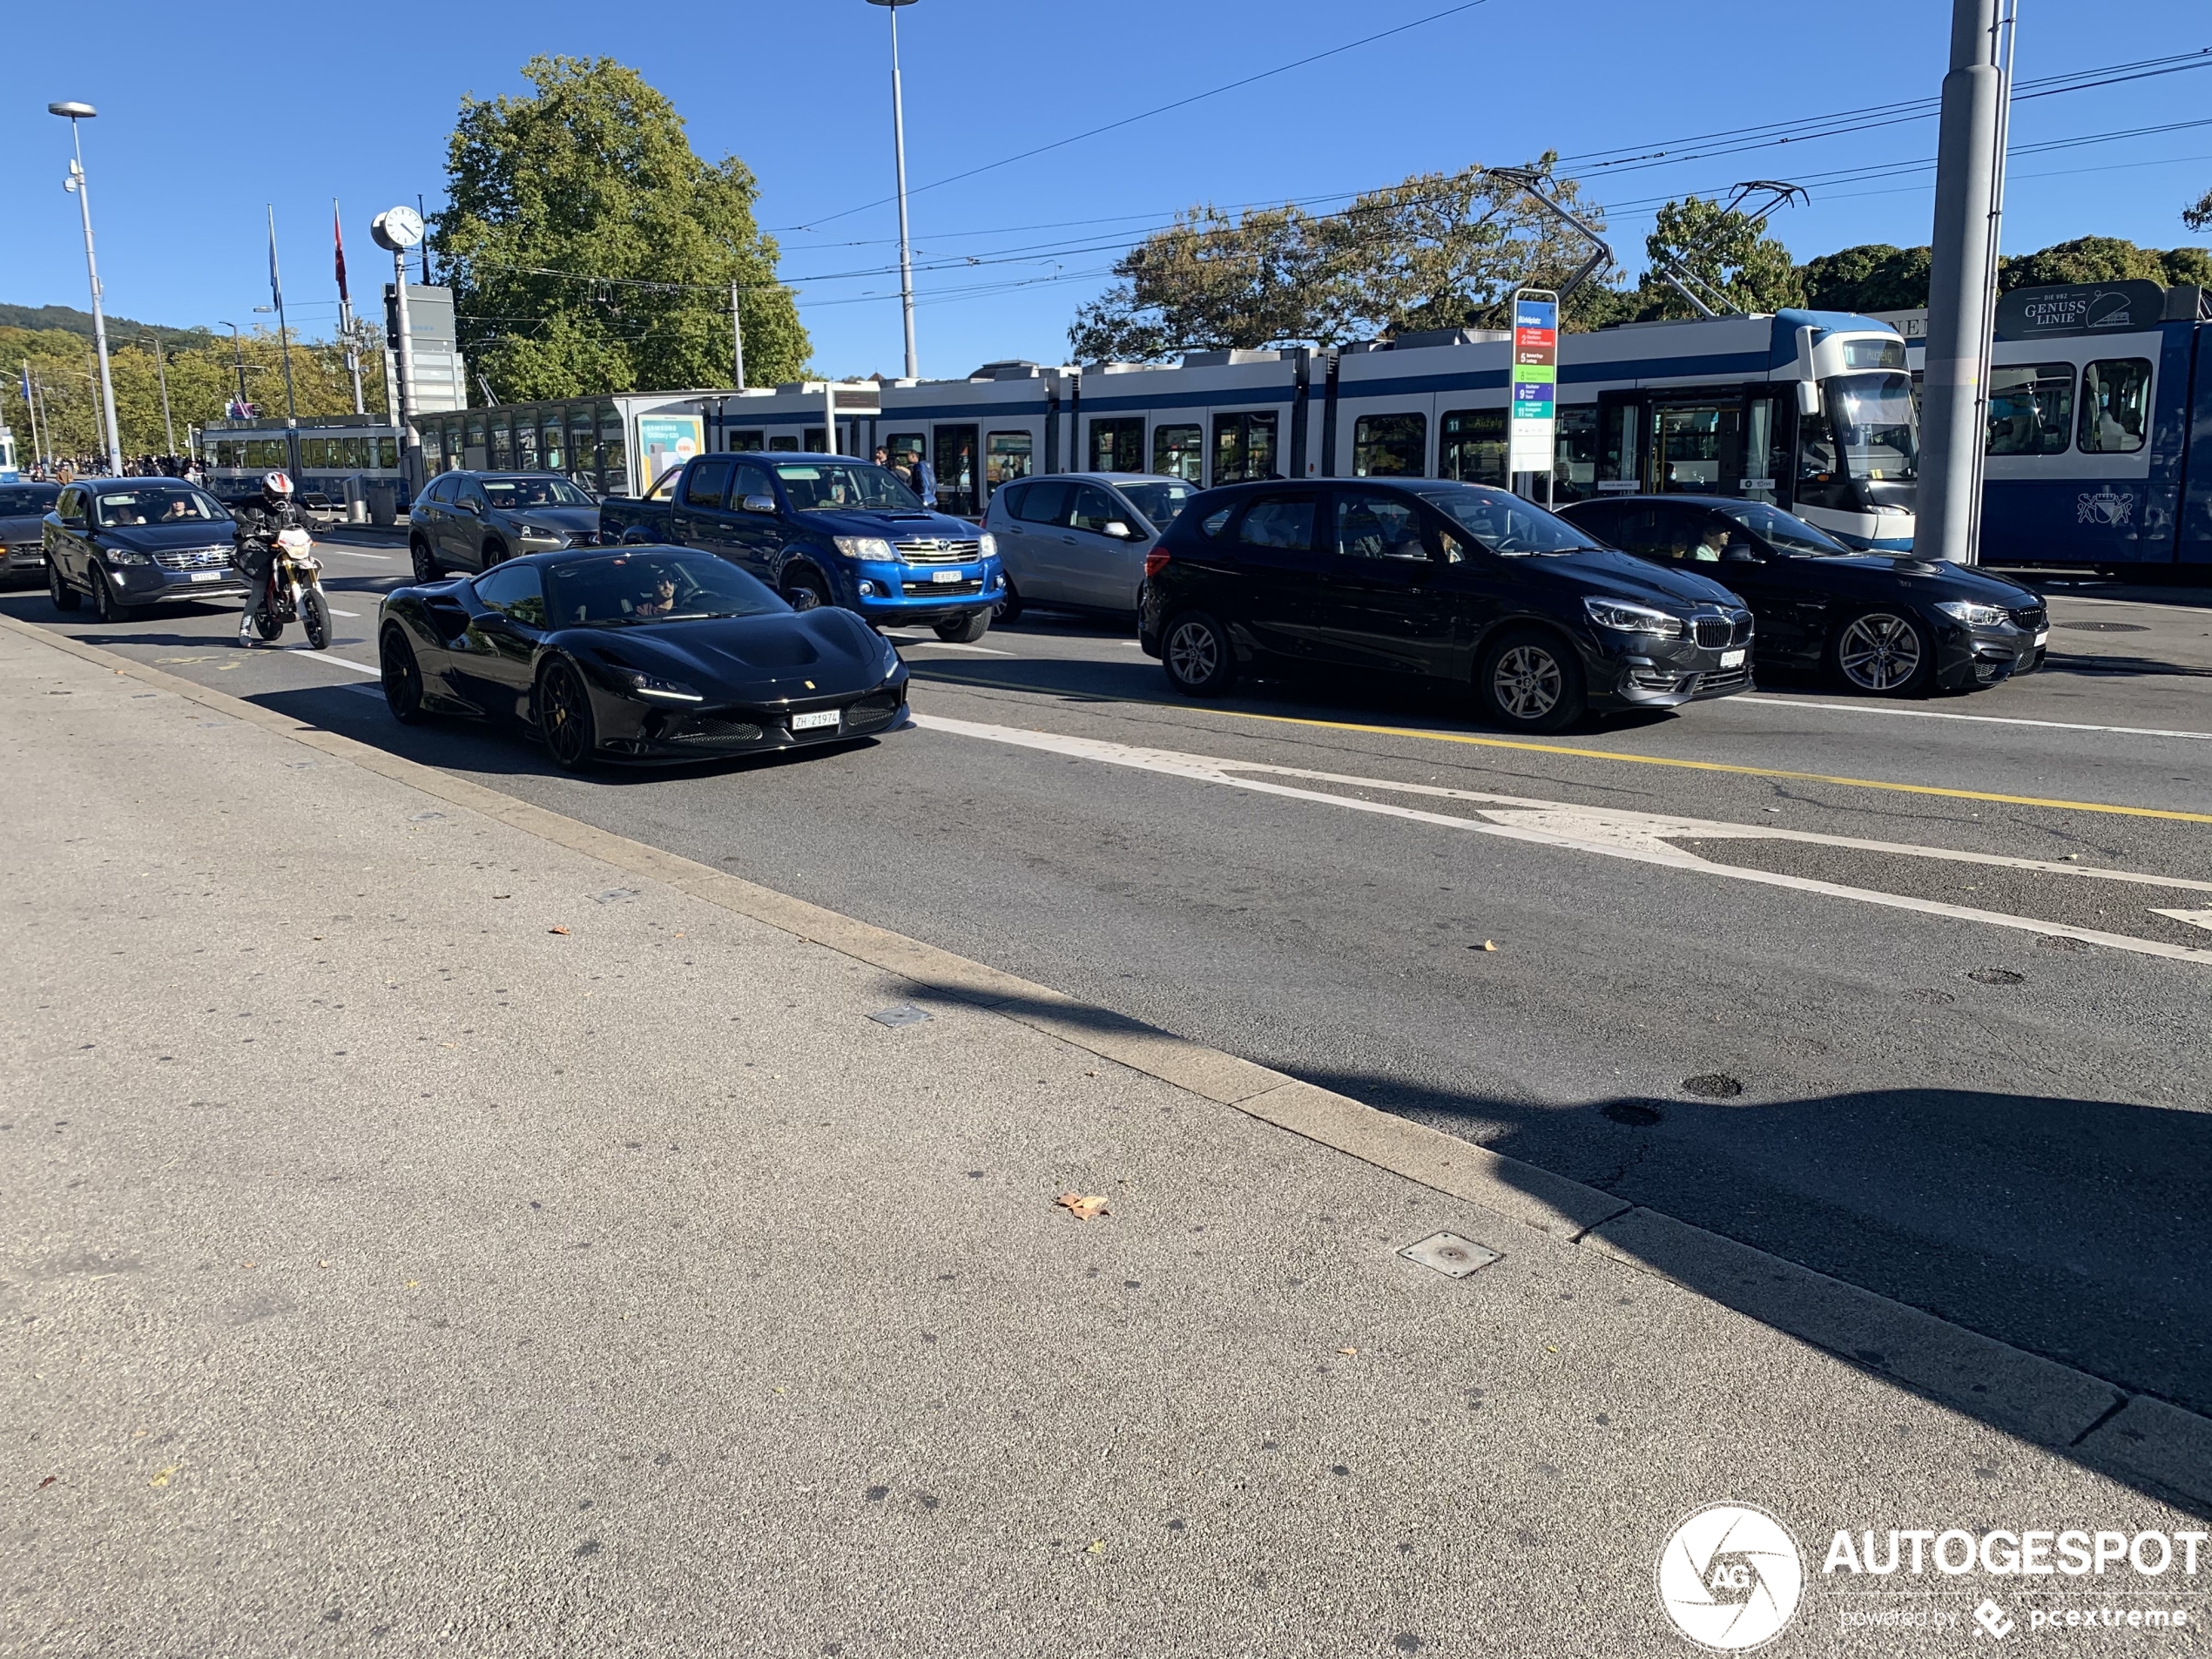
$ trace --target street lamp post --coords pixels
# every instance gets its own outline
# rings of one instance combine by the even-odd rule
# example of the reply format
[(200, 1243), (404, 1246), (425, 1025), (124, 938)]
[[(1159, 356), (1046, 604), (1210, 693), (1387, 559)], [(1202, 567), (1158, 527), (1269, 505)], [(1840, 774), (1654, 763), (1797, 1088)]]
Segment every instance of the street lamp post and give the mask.
[(50, 113), (71, 120), (75, 154), (64, 187), (78, 197), (81, 212), (110, 465), (119, 468), (121, 450), (111, 374), (100, 281), (98, 275), (86, 179), (82, 162), (80, 121), (96, 117), (96, 109), (88, 103), (67, 101), (49, 104)]
[(163, 410), (167, 455), (173, 456), (177, 455), (169, 398), (166, 389), (165, 373), (159, 335), (148, 334), (145, 337), (151, 344), (155, 360)]
[(919, 379), (914, 324), (903, 136), (902, 87), (899, 64), (896, 13), (900, 6), (914, 3), (914, 0), (869, 0), (869, 3), (884, 7), (889, 14), (892, 52), (892, 95), (894, 132), (894, 152), (899, 230), (899, 249), (904, 334), (906, 378)]

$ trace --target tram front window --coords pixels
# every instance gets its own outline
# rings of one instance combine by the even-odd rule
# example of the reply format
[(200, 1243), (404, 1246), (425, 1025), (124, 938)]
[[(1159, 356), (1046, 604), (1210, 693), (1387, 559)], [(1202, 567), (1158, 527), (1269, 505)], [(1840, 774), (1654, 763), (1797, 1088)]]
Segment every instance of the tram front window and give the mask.
[(1825, 381), (1826, 401), (1837, 451), (1847, 475), (1854, 482), (1889, 482), (1914, 481), (1918, 472), (1918, 433), (1910, 375), (1893, 371), (1846, 374)]

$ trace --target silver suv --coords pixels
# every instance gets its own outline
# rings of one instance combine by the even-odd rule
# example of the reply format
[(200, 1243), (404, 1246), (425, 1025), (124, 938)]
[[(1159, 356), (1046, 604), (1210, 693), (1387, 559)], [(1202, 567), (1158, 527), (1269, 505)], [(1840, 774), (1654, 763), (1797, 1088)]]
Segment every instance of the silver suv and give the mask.
[(448, 570), (482, 571), (509, 557), (598, 543), (598, 507), (595, 497), (564, 477), (551, 473), (450, 471), (434, 478), (415, 502), (408, 516), (410, 554), (416, 582), (435, 582)]
[(998, 610), (999, 621), (1015, 622), (1028, 604), (1110, 616), (1134, 623), (1144, 575), (1145, 556), (1198, 489), (1178, 477), (1103, 472), (1057, 474), (1005, 483), (994, 493), (982, 523), (995, 539), (1006, 573), (1008, 597)]

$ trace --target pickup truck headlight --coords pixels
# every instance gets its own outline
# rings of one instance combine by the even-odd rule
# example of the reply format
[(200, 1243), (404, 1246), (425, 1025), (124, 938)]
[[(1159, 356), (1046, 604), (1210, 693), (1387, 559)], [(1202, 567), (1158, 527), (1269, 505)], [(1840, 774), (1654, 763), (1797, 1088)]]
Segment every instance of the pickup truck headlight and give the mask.
[(1995, 627), (2007, 623), (2011, 620), (2007, 612), (2000, 607), (1966, 601), (1938, 602), (1936, 608), (1962, 624), (1978, 627)]
[(980, 536), (980, 557), (988, 559), (996, 556), (997, 552), (996, 541), (995, 534), (985, 530)]
[(658, 700), (688, 703), (704, 703), (704, 696), (686, 685), (627, 668), (614, 668), (610, 671), (615, 679), (636, 695)]
[(1587, 617), (1599, 627), (1622, 632), (1667, 637), (1680, 637), (1685, 631), (1683, 620), (1656, 609), (1623, 601), (1586, 597), (1584, 603)]
[(896, 555), (891, 543), (885, 538), (839, 536), (833, 539), (840, 552), (854, 559), (876, 562), (895, 562)]

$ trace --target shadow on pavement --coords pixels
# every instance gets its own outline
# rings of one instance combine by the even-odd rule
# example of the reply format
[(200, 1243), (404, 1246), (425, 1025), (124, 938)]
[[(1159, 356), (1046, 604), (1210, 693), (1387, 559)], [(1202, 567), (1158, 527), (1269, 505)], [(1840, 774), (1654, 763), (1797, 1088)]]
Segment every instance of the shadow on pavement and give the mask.
[[(2212, 1115), (2114, 1102), (1946, 1089), (1868, 1091), (1752, 1104), (1636, 1096), (1561, 1109), (1413, 1086), (1380, 1075), (1280, 1066), (1286, 1074), (1748, 1245), (2134, 1392), (2212, 1413), (2212, 1317), (2202, 1274), (2207, 1223), (2198, 1197), (2212, 1179)], [(1108, 1036), (1157, 1028), (1097, 1005), (1015, 998), (989, 1002)], [(1701, 1282), (1695, 1258), (1664, 1264), (1669, 1278), (1756, 1318), (1733, 1278)], [(1903, 1169), (1889, 1153), (1907, 1130), (1938, 1147), (1935, 1161)], [(1838, 1356), (1894, 1385), (1920, 1393), (1876, 1352), (1856, 1348)], [(958, 986), (922, 984), (917, 1001), (973, 1006), (974, 994)], [(1886, 1229), (1851, 1199), (1878, 1184), (1892, 1208)], [(1973, 1402), (1946, 1397), (1939, 1404), (1973, 1414)]]

